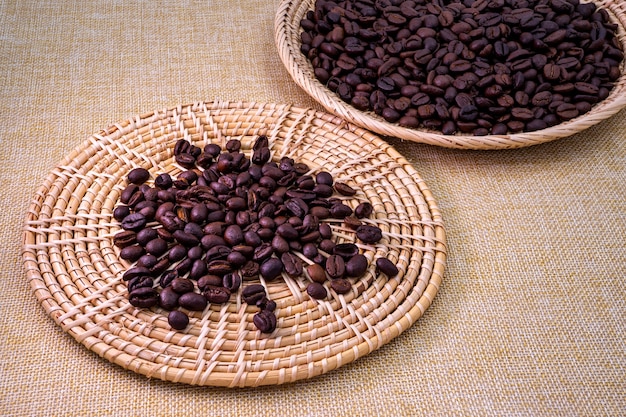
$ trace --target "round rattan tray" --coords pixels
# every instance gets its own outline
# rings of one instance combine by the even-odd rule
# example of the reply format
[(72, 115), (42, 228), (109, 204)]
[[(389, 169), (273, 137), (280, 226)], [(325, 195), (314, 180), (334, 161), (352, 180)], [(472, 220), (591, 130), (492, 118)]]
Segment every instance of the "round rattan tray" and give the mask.
[[(336, 116), (286, 105), (218, 102), (201, 102), (136, 116), (91, 136), (52, 170), (38, 189), (27, 212), (23, 233), (23, 259), (28, 281), (39, 303), (62, 329), (87, 348), (116, 365), (148, 377), (194, 385), (244, 387), (281, 384), (316, 377), (351, 362), (383, 346), (411, 326), (431, 304), (442, 281), (445, 262), (445, 235), (441, 214), (430, 191), (413, 167), (387, 143), (366, 130), (347, 124)], [(323, 168), (360, 191), (345, 204), (368, 200), (375, 208), (369, 221), (383, 229), (383, 239), (375, 245), (359, 245), (370, 260), (383, 255), (397, 264), (400, 273), (392, 279), (377, 273), (373, 261), (365, 275), (355, 282), (352, 292), (317, 302), (306, 295), (306, 278), (287, 278), (263, 283), (277, 306), (278, 327), (271, 335), (258, 332), (252, 322), (254, 310), (241, 301), (240, 294), (232, 294), (230, 304), (208, 306), (204, 312), (192, 313), (190, 325), (183, 331), (172, 330), (167, 322), (167, 312), (159, 308), (139, 309), (130, 305), (122, 275), (130, 265), (120, 258), (111, 238), (120, 230), (112, 215), (130, 170), (142, 166), (154, 174), (180, 170), (173, 158), (173, 145), (181, 137), (199, 146), (240, 138), (243, 152), (248, 152), (259, 133), (268, 135), (274, 160), (286, 155), (308, 164), (313, 171)], [(337, 242), (357, 240), (339, 224), (332, 225)]]
[[(384, 136), (395, 137), (407, 140), (450, 148), (490, 150), (525, 147), (551, 141), (569, 136), (584, 130), (610, 117), (626, 106), (626, 73), (624, 69), (626, 64), (622, 62), (622, 74), (608, 98), (595, 106), (588, 112), (576, 118), (552, 127), (532, 132), (498, 135), (475, 136), (469, 135), (444, 135), (438, 132), (421, 129), (406, 128), (386, 121), (375, 113), (361, 111), (340, 99), (338, 95), (333, 92), (315, 78), (312, 65), (300, 51), (300, 22), (307, 12), (313, 9), (316, 0), (282, 0), (275, 15), (275, 40), (279, 54), (287, 70), (295, 82), (307, 93), (328, 111), (350, 122)], [(596, 0), (598, 6), (607, 9), (612, 19), (618, 26), (618, 36), (622, 49), (626, 51), (626, 1)]]

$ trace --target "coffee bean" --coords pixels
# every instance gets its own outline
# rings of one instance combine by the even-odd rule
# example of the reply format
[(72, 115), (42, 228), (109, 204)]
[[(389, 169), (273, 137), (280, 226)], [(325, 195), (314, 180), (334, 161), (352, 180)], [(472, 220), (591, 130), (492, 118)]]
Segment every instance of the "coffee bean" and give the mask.
[(266, 297), (266, 291), (264, 286), (260, 284), (251, 284), (243, 288), (242, 294), (242, 298), (244, 302), (248, 304), (253, 305), (258, 301), (265, 297)]
[(356, 234), (359, 239), (365, 243), (371, 244), (376, 243), (382, 239), (382, 233), (381, 229), (376, 226), (362, 225), (356, 230)]
[(134, 245), (126, 246), (120, 250), (120, 258), (121, 258), (130, 262), (134, 262), (138, 260), (142, 256), (145, 254), (144, 248), (138, 245), (132, 244)]
[(264, 333), (269, 333), (273, 332), (276, 328), (277, 324), (277, 320), (275, 315), (272, 311), (268, 310), (262, 310), (253, 316), (253, 322), (256, 327), (260, 331)]
[(176, 330), (182, 330), (186, 328), (189, 323), (189, 319), (188, 315), (182, 312), (177, 310), (169, 311), (168, 318), (168, 322), (171, 327)]
[(201, 294), (194, 292), (190, 292), (183, 294), (179, 297), (178, 302), (180, 306), (185, 308), (191, 311), (201, 311), (205, 309), (208, 303), (207, 299)]
[(345, 294), (351, 291), (352, 289), (352, 285), (350, 281), (344, 278), (337, 278), (339, 279), (334, 279), (330, 281), (330, 287), (338, 294)]
[(154, 288), (150, 287), (141, 287), (136, 289), (129, 294), (129, 300), (130, 304), (136, 307), (143, 308), (149, 308), (154, 306), (158, 304), (159, 298), (159, 294)]
[(326, 273), (332, 278), (341, 278), (345, 273), (346, 269), (345, 262), (341, 256), (336, 255), (332, 255), (327, 258), (325, 268)]
[(395, 264), (392, 263), (389, 259), (385, 258), (378, 258), (376, 261), (376, 266), (380, 272), (384, 273), (386, 275), (390, 278), (395, 277), (399, 272)]
[(137, 234), (132, 231), (125, 230), (116, 234), (113, 239), (114, 245), (121, 249), (135, 244), (137, 241)]
[(282, 273), (283, 269), (283, 264), (279, 258), (271, 257), (260, 264), (259, 271), (260, 275), (265, 279), (270, 281), (278, 277)]
[(181, 295), (175, 291), (171, 286), (165, 288), (160, 291), (159, 296), (158, 304), (163, 308), (170, 310), (172, 310), (178, 307), (178, 301)]
[(306, 267), (306, 270), (309, 277), (313, 282), (324, 283), (327, 279), (326, 272), (322, 266), (318, 264), (311, 264)]
[(219, 286), (207, 285), (202, 289), (202, 294), (206, 299), (209, 303), (216, 304), (222, 304), (226, 303), (229, 299), (231, 294), (229, 289), (223, 286)]
[(147, 221), (144, 215), (140, 213), (132, 213), (127, 216), (121, 221), (121, 225), (124, 230), (138, 231), (142, 229), (147, 225)]
[(362, 254), (356, 254), (349, 259), (345, 264), (345, 272), (348, 277), (359, 277), (364, 274), (368, 267), (368, 261), (366, 257)]
[(312, 282), (307, 285), (307, 286), (306, 290), (308, 295), (312, 298), (317, 299), (323, 299), (327, 297), (328, 296), (326, 288), (320, 283), (318, 282)]

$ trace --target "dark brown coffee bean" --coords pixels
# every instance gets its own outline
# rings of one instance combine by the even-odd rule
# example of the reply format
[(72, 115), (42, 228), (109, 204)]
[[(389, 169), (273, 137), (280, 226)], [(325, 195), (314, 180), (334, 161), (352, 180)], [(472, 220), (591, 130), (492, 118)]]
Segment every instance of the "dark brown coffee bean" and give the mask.
[(376, 266), (380, 272), (384, 273), (386, 275), (390, 278), (395, 277), (399, 272), (395, 264), (392, 263), (389, 259), (385, 258), (378, 258), (376, 261)]
[(200, 277), (197, 282), (197, 285), (200, 291), (204, 291), (205, 288), (209, 286), (221, 286), (223, 285), (223, 281), (226, 276), (226, 275), (223, 277), (215, 275), (207, 275)]
[(144, 275), (145, 276), (138, 276), (131, 279), (127, 282), (127, 287), (128, 293), (132, 293), (135, 290), (139, 288), (146, 287), (153, 288), (154, 282), (153, 277)]
[(144, 215), (140, 213), (132, 213), (127, 216), (121, 221), (121, 227), (125, 230), (129, 230), (137, 232), (145, 227), (147, 223), (147, 221)]
[(349, 280), (348, 280), (344, 278), (337, 278), (339, 279), (334, 279), (330, 281), (330, 287), (338, 294), (345, 294), (351, 291), (352, 289), (352, 285)]
[(168, 313), (168, 322), (171, 327), (176, 330), (182, 330), (186, 328), (189, 323), (189, 319), (188, 315), (182, 312), (177, 310), (173, 310)]
[(137, 234), (132, 231), (126, 231), (126, 230), (117, 233), (114, 237), (113, 240), (114, 245), (121, 249), (135, 244), (137, 241)]
[(344, 276), (345, 272), (345, 263), (344, 259), (340, 256), (336, 255), (332, 255), (327, 258), (325, 266), (325, 270), (328, 275), (332, 278), (340, 278)]
[(265, 309), (260, 311), (253, 316), (253, 322), (255, 326), (260, 331), (264, 333), (272, 333), (276, 329), (277, 323), (277, 319), (274, 313), (269, 310)]
[(164, 240), (160, 238), (157, 238), (150, 241), (145, 245), (145, 249), (147, 253), (151, 254), (157, 257), (159, 257), (166, 253), (168, 249), (168, 243)]
[(221, 286), (216, 286), (208, 285), (203, 288), (202, 294), (206, 299), (209, 303), (216, 304), (223, 304), (227, 302), (230, 298), (231, 293), (229, 289), (225, 287)]
[(185, 308), (191, 311), (202, 311), (207, 307), (208, 303), (206, 298), (201, 294), (194, 292), (189, 292), (184, 294), (183, 294), (178, 298), (178, 302), (180, 306)]
[(170, 285), (173, 291), (180, 294), (190, 292), (194, 290), (194, 283), (190, 280), (185, 278), (177, 277), (171, 281)]
[(276, 279), (283, 271), (283, 264), (280, 259), (274, 257), (270, 257), (270, 258), (261, 263), (259, 268), (259, 272), (261, 276), (265, 279), (269, 281)]
[(143, 308), (149, 308), (154, 306), (158, 304), (159, 299), (159, 295), (157, 291), (153, 288), (149, 287), (141, 287), (136, 289), (129, 294), (129, 300), (130, 304), (136, 307)]
[(381, 229), (375, 226), (366, 225), (362, 225), (356, 230), (356, 234), (359, 239), (365, 243), (371, 244), (376, 243), (382, 239), (382, 233)]
[(296, 255), (290, 252), (286, 252), (281, 255), (281, 261), (283, 265), (284, 270), (287, 275), (294, 278), (302, 275), (303, 271), (303, 265), (301, 259)]
[(222, 281), (222, 286), (229, 290), (231, 293), (236, 291), (240, 288), (242, 280), (240, 274), (236, 272), (225, 274)]
[(318, 300), (326, 298), (328, 296), (326, 288), (320, 283), (318, 282), (312, 282), (307, 285), (307, 290), (306, 288), (307, 293), (311, 298), (318, 299)]
[(358, 245), (351, 243), (341, 243), (334, 245), (332, 253), (339, 256), (340, 256), (346, 260), (350, 259), (359, 253)]
[(158, 302), (159, 306), (168, 310), (172, 310), (178, 307), (178, 301), (180, 297), (180, 294), (173, 290), (174, 289), (170, 286), (161, 290), (159, 294), (159, 298)]
[(356, 254), (347, 261), (345, 265), (345, 269), (347, 277), (359, 277), (364, 274), (368, 267), (368, 261), (366, 257), (362, 254)]
[(264, 286), (260, 284), (250, 284), (243, 288), (242, 294), (242, 298), (244, 302), (250, 305), (254, 305), (260, 300), (266, 297), (266, 291)]
[(145, 254), (144, 248), (138, 245), (125, 246), (125, 247), (121, 249), (120, 254), (120, 258), (121, 258), (130, 262), (134, 262), (138, 260), (142, 256)]

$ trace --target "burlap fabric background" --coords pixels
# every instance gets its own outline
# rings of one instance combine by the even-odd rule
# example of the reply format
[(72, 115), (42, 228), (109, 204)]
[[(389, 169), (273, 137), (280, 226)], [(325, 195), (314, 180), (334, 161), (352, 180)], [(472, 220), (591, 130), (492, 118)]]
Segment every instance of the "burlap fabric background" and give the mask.
[(144, 112), (202, 100), (277, 102), (319, 108), (291, 80), (275, 52), (272, 28), (277, 1), (52, 1), (0, 1), (0, 171), (2, 207), (0, 214), (0, 318), (0, 416), (167, 416), (171, 415), (260, 416), (540, 415), (551, 416), (626, 416), (626, 111), (575, 137), (525, 149), (487, 152), (449, 150), (388, 139), (426, 180), (443, 212), (448, 238), (448, 262), (443, 285), (431, 308), (412, 328), (381, 349), (349, 365), (315, 379), (285, 386), (254, 389), (200, 388), (147, 379), (103, 360), (59, 329), (38, 304), (25, 279), (20, 252), (22, 223), (28, 204), (44, 177), (64, 156), (101, 128)]

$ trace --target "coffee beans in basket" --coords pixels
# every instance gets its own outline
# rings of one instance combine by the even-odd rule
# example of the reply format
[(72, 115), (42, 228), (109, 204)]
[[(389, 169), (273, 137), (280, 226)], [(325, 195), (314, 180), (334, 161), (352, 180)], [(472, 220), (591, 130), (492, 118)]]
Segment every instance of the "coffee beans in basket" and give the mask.
[[(112, 213), (122, 229), (112, 239), (120, 251), (120, 257), (133, 264), (122, 276), (128, 287), (129, 303), (140, 308), (160, 307), (169, 311), (168, 322), (173, 329), (182, 330), (190, 323), (187, 311), (204, 311), (209, 305), (228, 303), (237, 293), (245, 303), (259, 308), (252, 321), (260, 332), (271, 333), (276, 327), (275, 302), (271, 300), (263, 284), (249, 281), (271, 282), (285, 276), (308, 281), (306, 293), (313, 299), (324, 300), (330, 293), (345, 294), (353, 290), (353, 279), (363, 276), (369, 267), (367, 257), (360, 253), (358, 241), (366, 245), (377, 244), (383, 237), (381, 229), (363, 221), (374, 212), (370, 202), (360, 202), (353, 210), (346, 200), (356, 195), (358, 190), (343, 182), (336, 182), (330, 172), (322, 171), (313, 176), (307, 165), (287, 157), (272, 162), (268, 138), (262, 134), (255, 141), (249, 157), (241, 151), (239, 140), (228, 140), (224, 149), (213, 143), (202, 149), (185, 140), (177, 140), (174, 149), (175, 162), (184, 169), (176, 175), (160, 172), (150, 183), (150, 172), (138, 167), (128, 172), (126, 188), (120, 193), (120, 203)], [(353, 233), (354, 242), (335, 243), (330, 223), (341, 225), (344, 233)], [(377, 269), (391, 278), (399, 272), (392, 261), (377, 259)]]
[(575, 0), (462, 0), (440, 1), (408, 0), (316, 0), (314, 8), (301, 21), (301, 51), (312, 64), (315, 77), (343, 100), (359, 110), (374, 112), (388, 122), (411, 128), (421, 127), (449, 134), (502, 134), (540, 130), (567, 121), (585, 113), (608, 96), (620, 74), (623, 53), (616, 34), (617, 25), (610, 22), (608, 12), (592, 3)]

